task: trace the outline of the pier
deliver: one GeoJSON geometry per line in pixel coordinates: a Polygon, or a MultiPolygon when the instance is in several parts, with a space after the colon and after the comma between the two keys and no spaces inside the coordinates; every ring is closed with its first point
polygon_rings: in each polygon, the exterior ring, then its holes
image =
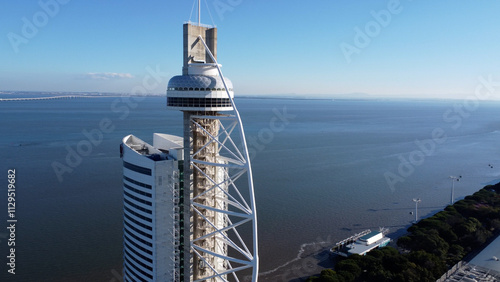
{"type": "Polygon", "coordinates": [[[347,244],[351,243],[355,241],[359,238],[364,236],[372,232],[371,231],[370,229],[367,229],[350,237],[336,243],[336,248],[342,247],[347,244]]]}
{"type": "Polygon", "coordinates": [[[389,230],[385,228],[380,228],[380,231],[372,231],[368,229],[354,235],[339,242],[337,242],[335,246],[330,249],[330,254],[333,255],[337,254],[346,257],[353,254],[365,255],[365,254],[374,249],[383,247],[387,245],[390,241],[389,237],[385,237],[385,235],[389,230]]]}
{"type": "Polygon", "coordinates": [[[7,101],[23,101],[42,100],[47,100],[62,99],[66,99],[85,98],[89,98],[85,96],[52,96],[50,97],[42,97],[24,98],[0,98],[0,102],[7,101]]]}

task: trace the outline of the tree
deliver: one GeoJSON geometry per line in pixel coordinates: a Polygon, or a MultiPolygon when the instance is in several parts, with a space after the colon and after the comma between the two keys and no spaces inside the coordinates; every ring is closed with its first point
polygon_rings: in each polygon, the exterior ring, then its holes
{"type": "Polygon", "coordinates": [[[337,264],[335,269],[340,273],[342,271],[350,273],[354,275],[354,277],[358,277],[361,274],[362,270],[358,263],[357,262],[353,260],[348,259],[346,260],[341,261],[337,264]]]}
{"type": "Polygon", "coordinates": [[[421,250],[419,251],[412,252],[408,255],[408,259],[412,262],[421,267],[420,272],[424,277],[433,279],[434,281],[440,277],[447,270],[445,264],[442,259],[435,255],[421,250]]]}
{"type": "Polygon", "coordinates": [[[450,246],[450,247],[448,255],[449,265],[454,265],[464,257],[466,253],[464,248],[461,246],[457,244],[454,244],[450,246]]]}
{"type": "Polygon", "coordinates": [[[344,282],[344,278],[343,280],[334,270],[330,269],[326,269],[321,271],[321,274],[318,280],[316,281],[321,282],[344,282]]]}

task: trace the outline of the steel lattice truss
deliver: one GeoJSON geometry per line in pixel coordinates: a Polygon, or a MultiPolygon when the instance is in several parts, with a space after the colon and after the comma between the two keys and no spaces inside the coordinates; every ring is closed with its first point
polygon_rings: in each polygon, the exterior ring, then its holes
{"type": "Polygon", "coordinates": [[[232,104],[233,112],[228,115],[192,115],[190,120],[191,128],[204,140],[201,146],[193,148],[190,160],[193,172],[204,186],[201,193],[194,194],[190,202],[193,215],[201,221],[199,227],[204,231],[194,235],[191,241],[191,249],[195,260],[206,269],[204,277],[194,281],[240,281],[243,274],[252,276],[252,281],[257,281],[258,267],[257,222],[251,165],[241,119],[227,86],[218,64],[201,36],[199,38],[216,65],[232,104]],[[216,127],[218,130],[209,130],[216,127]]]}

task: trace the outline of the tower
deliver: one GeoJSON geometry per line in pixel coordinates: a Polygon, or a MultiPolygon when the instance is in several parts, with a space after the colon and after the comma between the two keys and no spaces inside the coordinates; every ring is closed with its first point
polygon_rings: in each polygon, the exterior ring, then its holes
{"type": "Polygon", "coordinates": [[[250,277],[257,282],[258,270],[257,223],[251,165],[240,115],[233,100],[234,95],[232,83],[224,77],[217,61],[217,28],[203,25],[187,23],[183,25],[183,62],[182,75],[171,77],[167,89],[167,109],[183,111],[183,137],[154,133],[153,146],[130,134],[124,138],[120,147],[120,153],[123,161],[124,221],[124,281],[242,281],[242,277],[250,277]]]}
{"type": "Polygon", "coordinates": [[[181,275],[185,281],[224,281],[241,279],[241,273],[252,276],[252,281],[257,281],[258,267],[257,236],[257,224],[251,167],[241,119],[233,100],[234,94],[231,81],[224,77],[217,61],[217,28],[198,24],[186,23],[183,27],[183,62],[182,75],[172,77],[168,83],[167,94],[167,108],[173,110],[183,111],[184,135],[184,188],[180,197],[180,219],[182,223],[180,229],[181,269],[181,275]],[[246,233],[242,237],[241,230],[246,233]]]}

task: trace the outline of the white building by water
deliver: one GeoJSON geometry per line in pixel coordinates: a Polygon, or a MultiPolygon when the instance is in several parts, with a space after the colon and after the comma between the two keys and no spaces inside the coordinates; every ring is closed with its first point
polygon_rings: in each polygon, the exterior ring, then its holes
{"type": "Polygon", "coordinates": [[[123,162],[124,224],[124,281],[177,281],[180,261],[178,243],[179,245],[179,196],[178,192],[182,184],[183,150],[181,137],[163,134],[154,134],[153,146],[132,135],[126,136],[123,140],[121,151],[123,162]]]}

